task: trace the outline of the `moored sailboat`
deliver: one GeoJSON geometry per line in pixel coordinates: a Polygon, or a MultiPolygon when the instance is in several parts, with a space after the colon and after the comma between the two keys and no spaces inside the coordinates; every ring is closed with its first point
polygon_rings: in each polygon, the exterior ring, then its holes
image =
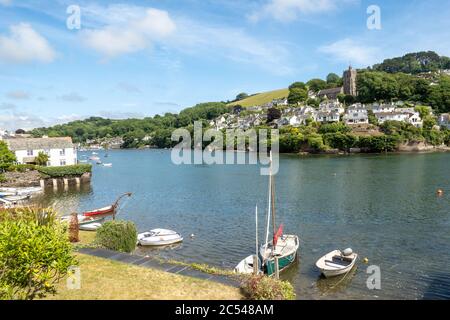
{"type": "Polygon", "coordinates": [[[299,247],[299,239],[297,235],[293,235],[283,234],[283,224],[276,228],[275,194],[274,178],[272,172],[272,151],[270,154],[270,163],[269,186],[268,208],[266,234],[266,239],[265,244],[262,245],[260,249],[260,255],[262,263],[262,269],[264,273],[270,276],[274,275],[277,271],[282,271],[296,261],[297,251],[299,247]],[[273,238],[269,243],[269,230],[270,220],[272,221],[273,238]],[[278,261],[278,265],[276,265],[276,261],[278,261]]]}

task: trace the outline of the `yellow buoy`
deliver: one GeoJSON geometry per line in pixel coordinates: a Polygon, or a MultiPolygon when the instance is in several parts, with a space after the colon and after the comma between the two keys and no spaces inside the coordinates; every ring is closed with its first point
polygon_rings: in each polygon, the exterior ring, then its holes
{"type": "Polygon", "coordinates": [[[369,260],[367,257],[363,259],[363,261],[366,265],[369,261],[369,260]]]}

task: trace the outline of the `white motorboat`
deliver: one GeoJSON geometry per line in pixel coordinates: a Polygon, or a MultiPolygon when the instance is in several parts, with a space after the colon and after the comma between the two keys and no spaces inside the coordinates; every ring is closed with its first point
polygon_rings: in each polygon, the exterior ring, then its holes
{"type": "Polygon", "coordinates": [[[154,229],[147,232],[142,233],[138,234],[138,243],[143,246],[163,246],[178,243],[183,241],[183,237],[178,233],[174,231],[165,229],[154,229]]]}
{"type": "Polygon", "coordinates": [[[327,254],[319,259],[316,263],[317,268],[319,268],[324,276],[328,278],[345,274],[349,272],[354,266],[356,262],[358,255],[354,253],[352,249],[348,248],[343,251],[339,250],[335,250],[327,254]]]}
{"type": "MultiPolygon", "coordinates": [[[[254,255],[251,255],[241,261],[235,268],[234,271],[235,273],[244,274],[253,274],[254,272],[254,255]]],[[[260,265],[261,267],[261,263],[258,257],[258,270],[259,268],[260,265]]],[[[262,271],[260,270],[259,269],[258,272],[262,271]]]]}
{"type": "Polygon", "coordinates": [[[95,231],[101,227],[102,225],[102,224],[97,222],[93,222],[93,223],[80,224],[79,226],[79,230],[90,231],[95,231]]]}
{"type": "Polygon", "coordinates": [[[28,195],[16,195],[14,196],[4,196],[3,199],[14,203],[15,202],[23,201],[27,200],[32,196],[28,195]]]}
{"type": "Polygon", "coordinates": [[[112,167],[112,163],[103,163],[103,166],[106,167],[112,167]]]}
{"type": "Polygon", "coordinates": [[[13,195],[30,195],[30,194],[43,192],[43,189],[40,187],[24,187],[10,188],[4,187],[6,188],[0,188],[0,193],[7,193],[13,195]]]}

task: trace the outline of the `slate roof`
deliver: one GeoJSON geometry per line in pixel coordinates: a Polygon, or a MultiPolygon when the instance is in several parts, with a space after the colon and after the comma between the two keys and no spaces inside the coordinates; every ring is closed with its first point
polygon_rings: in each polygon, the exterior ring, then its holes
{"type": "Polygon", "coordinates": [[[9,149],[12,151],[26,150],[57,149],[73,148],[75,146],[72,142],[72,137],[58,137],[56,138],[19,138],[5,139],[5,141],[8,145],[9,149]]]}

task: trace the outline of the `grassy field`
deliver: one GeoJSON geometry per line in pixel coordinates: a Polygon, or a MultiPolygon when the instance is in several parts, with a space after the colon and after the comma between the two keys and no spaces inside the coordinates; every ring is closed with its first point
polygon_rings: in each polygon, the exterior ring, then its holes
{"type": "MultiPolygon", "coordinates": [[[[57,294],[46,298],[53,300],[97,300],[101,299],[110,300],[176,300],[180,299],[237,300],[244,298],[239,289],[213,282],[141,267],[82,254],[76,253],[81,272],[81,290],[71,290],[67,288],[65,279],[58,285],[57,294]]],[[[90,244],[95,237],[95,232],[80,231],[80,244],[90,244]]]]}
{"type": "Polygon", "coordinates": [[[286,98],[289,94],[289,89],[281,89],[279,90],[271,91],[258,94],[236,102],[230,103],[231,106],[236,105],[240,105],[244,107],[248,107],[268,103],[275,99],[286,98]]]}

